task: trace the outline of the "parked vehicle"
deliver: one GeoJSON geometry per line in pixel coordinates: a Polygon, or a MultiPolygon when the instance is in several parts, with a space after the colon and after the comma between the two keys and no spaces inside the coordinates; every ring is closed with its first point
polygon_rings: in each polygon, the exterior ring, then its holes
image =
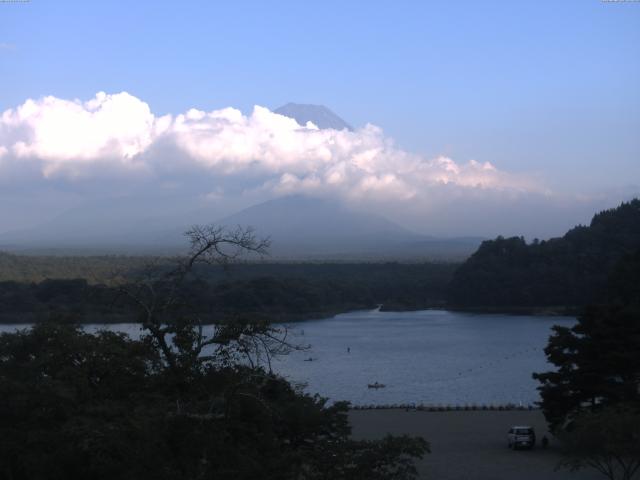
{"type": "Polygon", "coordinates": [[[509,429],[508,436],[508,447],[511,448],[516,449],[521,447],[530,449],[535,446],[536,438],[534,428],[529,426],[513,426],[509,429]]]}

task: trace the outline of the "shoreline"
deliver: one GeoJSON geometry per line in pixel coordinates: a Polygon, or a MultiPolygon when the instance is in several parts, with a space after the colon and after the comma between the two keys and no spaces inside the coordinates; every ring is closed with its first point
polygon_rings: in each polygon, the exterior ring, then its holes
{"type": "Polygon", "coordinates": [[[474,403],[458,404],[416,404],[412,403],[406,404],[378,404],[356,405],[350,405],[349,411],[378,410],[395,410],[409,412],[409,411],[432,412],[468,412],[473,411],[484,412],[496,411],[494,412],[509,411],[537,411],[541,410],[535,401],[533,404],[517,405],[512,403],[496,404],[478,404],[474,403]]]}
{"type": "MultiPolygon", "coordinates": [[[[567,317],[576,317],[581,313],[582,307],[463,307],[438,304],[416,308],[415,306],[404,308],[400,305],[391,305],[385,308],[385,304],[378,304],[359,307],[354,305],[347,309],[331,309],[324,311],[301,314],[289,313],[274,314],[270,319],[272,324],[295,323],[333,318],[338,315],[361,311],[370,311],[377,310],[381,312],[391,313],[395,312],[402,313],[435,310],[477,314],[490,314],[522,316],[567,317]]],[[[101,313],[89,312],[85,314],[76,314],[84,319],[77,323],[81,325],[90,324],[101,324],[136,323],[137,314],[107,313],[101,313]]],[[[0,325],[27,325],[45,321],[52,312],[25,312],[21,313],[0,314],[0,325]]],[[[243,313],[242,315],[266,317],[271,317],[262,313],[255,312],[251,313],[243,313]]],[[[204,325],[214,325],[215,321],[203,322],[204,325]]],[[[68,312],[73,316],[73,312],[68,312]]]]}
{"type": "Polygon", "coordinates": [[[466,307],[451,305],[445,309],[450,311],[467,313],[488,314],[505,314],[521,316],[567,316],[574,317],[580,315],[584,307],[576,306],[534,306],[530,307],[510,306],[505,307],[479,306],[466,307]]]}

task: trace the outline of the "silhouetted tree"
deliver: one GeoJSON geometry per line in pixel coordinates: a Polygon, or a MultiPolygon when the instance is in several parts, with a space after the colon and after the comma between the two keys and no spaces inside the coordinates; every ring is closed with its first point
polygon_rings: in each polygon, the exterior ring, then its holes
{"type": "Polygon", "coordinates": [[[640,468],[640,412],[637,405],[632,407],[620,405],[595,412],[584,412],[577,417],[573,428],[560,434],[560,438],[563,442],[564,458],[560,465],[573,471],[585,468],[593,468],[611,480],[631,480],[640,468]]]}
{"type": "Polygon", "coordinates": [[[558,368],[553,371],[534,374],[534,378],[541,382],[540,391],[542,399],[541,405],[552,429],[562,426],[583,410],[596,410],[602,406],[628,402],[640,404],[640,292],[640,250],[634,254],[623,257],[611,277],[608,304],[588,307],[572,328],[556,326],[545,350],[548,360],[558,368]]]}
{"type": "Polygon", "coordinates": [[[593,467],[611,479],[631,479],[640,466],[640,289],[640,249],[634,254],[625,256],[614,269],[609,284],[609,299],[607,304],[587,308],[574,327],[570,328],[556,326],[545,350],[548,360],[558,368],[553,371],[534,374],[534,378],[540,381],[541,405],[546,418],[555,434],[565,441],[567,455],[563,465],[570,468],[593,467]]]}
{"type": "Polygon", "coordinates": [[[389,437],[379,441],[352,441],[345,402],[328,405],[324,398],[307,395],[270,370],[270,357],[296,347],[288,342],[286,330],[274,328],[268,322],[242,316],[208,327],[190,303],[192,292],[183,288],[199,262],[228,263],[245,251],[264,253],[268,242],[258,241],[249,230],[230,231],[213,227],[198,227],[190,231],[191,251],[173,268],[151,268],[135,283],[129,283],[120,290],[125,299],[138,306],[143,334],[140,340],[132,340],[125,335],[106,332],[91,335],[69,322],[53,321],[38,324],[28,331],[0,335],[0,480],[27,480],[81,478],[104,479],[263,479],[267,480],[366,479],[412,479],[417,475],[413,461],[429,450],[423,438],[389,437]]]}

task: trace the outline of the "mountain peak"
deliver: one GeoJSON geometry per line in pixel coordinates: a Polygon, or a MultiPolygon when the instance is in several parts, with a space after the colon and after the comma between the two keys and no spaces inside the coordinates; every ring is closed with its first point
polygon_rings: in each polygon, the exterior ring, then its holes
{"type": "Polygon", "coordinates": [[[310,121],[321,129],[352,130],[354,129],[341,118],[325,106],[321,105],[288,103],[278,108],[274,112],[278,114],[283,115],[296,120],[301,125],[306,125],[307,122],[310,121]]]}

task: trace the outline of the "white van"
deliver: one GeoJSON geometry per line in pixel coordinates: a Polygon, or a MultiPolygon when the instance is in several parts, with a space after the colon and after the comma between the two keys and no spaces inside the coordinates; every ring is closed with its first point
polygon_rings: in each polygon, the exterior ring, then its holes
{"type": "Polygon", "coordinates": [[[527,426],[512,426],[508,432],[508,448],[513,448],[514,450],[520,447],[528,448],[530,449],[534,447],[536,439],[535,434],[533,427],[527,426]]]}

